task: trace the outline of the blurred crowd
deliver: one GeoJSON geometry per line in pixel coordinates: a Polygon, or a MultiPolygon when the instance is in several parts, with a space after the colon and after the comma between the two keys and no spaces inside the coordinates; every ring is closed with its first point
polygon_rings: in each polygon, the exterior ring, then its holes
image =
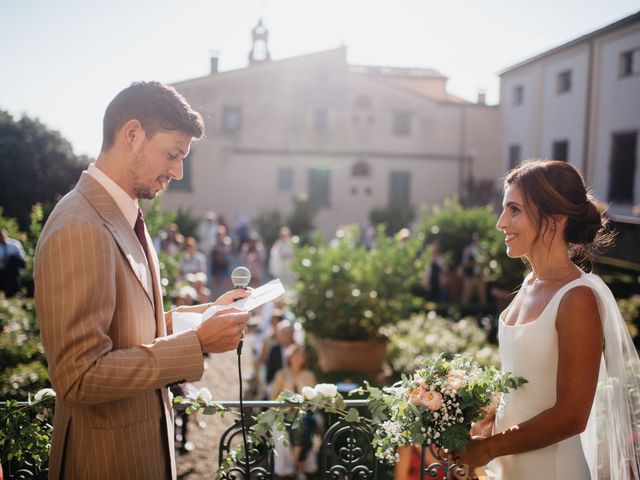
{"type": "Polygon", "coordinates": [[[162,230],[154,241],[156,250],[171,256],[180,258],[180,270],[176,288],[172,293],[172,302],[176,305],[187,305],[210,302],[232,287],[230,278],[231,270],[240,265],[247,267],[251,273],[251,287],[259,286],[272,278],[279,278],[287,288],[293,285],[291,266],[294,256],[294,250],[291,232],[285,225],[280,230],[280,235],[268,252],[259,235],[252,226],[247,215],[238,215],[232,227],[224,216],[209,211],[198,226],[194,236],[184,236],[175,223],[162,230]]]}

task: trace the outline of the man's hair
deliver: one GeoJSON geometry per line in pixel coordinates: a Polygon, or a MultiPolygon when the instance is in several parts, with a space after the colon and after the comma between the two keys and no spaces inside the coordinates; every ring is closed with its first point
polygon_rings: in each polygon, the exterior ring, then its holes
{"type": "Polygon", "coordinates": [[[148,138],[160,131],[178,130],[188,134],[197,139],[201,138],[204,133],[204,125],[201,115],[190,107],[185,98],[173,88],[158,82],[152,81],[150,82],[135,82],[117,94],[107,107],[103,121],[103,136],[102,151],[107,151],[115,142],[116,134],[125,123],[132,119],[138,119],[148,138]]]}

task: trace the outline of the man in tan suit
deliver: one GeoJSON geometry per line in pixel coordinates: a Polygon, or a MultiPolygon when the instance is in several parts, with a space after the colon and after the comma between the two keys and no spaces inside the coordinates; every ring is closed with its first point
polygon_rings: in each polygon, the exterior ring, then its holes
{"type": "MultiPolygon", "coordinates": [[[[174,89],[155,82],[133,84],[115,96],[105,112],[103,144],[99,158],[82,175],[76,187],[60,201],[48,219],[37,246],[35,268],[36,308],[51,379],[57,395],[49,479],[156,479],[176,477],[174,453],[172,408],[167,387],[178,383],[199,380],[203,372],[203,352],[217,353],[235,349],[243,334],[249,314],[232,308],[226,309],[207,320],[194,330],[172,334],[172,313],[163,311],[157,258],[136,200],[151,199],[172,180],[182,178],[182,161],[188,154],[191,141],[201,137],[204,129],[202,119],[174,89]]],[[[220,297],[215,303],[227,304],[246,295],[245,291],[235,290],[220,297]]],[[[201,313],[208,304],[190,308],[201,313]]]]}

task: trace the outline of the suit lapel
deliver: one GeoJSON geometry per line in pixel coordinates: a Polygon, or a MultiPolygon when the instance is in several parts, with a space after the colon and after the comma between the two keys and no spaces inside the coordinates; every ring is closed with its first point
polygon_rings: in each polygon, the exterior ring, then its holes
{"type": "MultiPolygon", "coordinates": [[[[154,302],[154,281],[153,272],[148,268],[144,252],[133,229],[128,224],[124,216],[109,193],[94,179],[84,171],[76,188],[90,203],[104,221],[106,226],[116,241],[122,253],[126,258],[133,272],[143,288],[152,304],[157,307],[157,302],[154,302]]],[[[153,244],[149,240],[149,245],[153,244]]],[[[156,322],[158,316],[156,312],[156,322]]]]}

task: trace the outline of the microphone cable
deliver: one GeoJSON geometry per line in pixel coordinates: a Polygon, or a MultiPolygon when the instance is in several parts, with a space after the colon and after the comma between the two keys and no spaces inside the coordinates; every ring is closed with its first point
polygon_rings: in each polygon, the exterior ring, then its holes
{"type": "Polygon", "coordinates": [[[240,340],[237,349],[237,359],[238,369],[239,389],[240,416],[243,444],[245,455],[244,462],[245,460],[245,476],[246,480],[250,480],[250,471],[249,452],[247,438],[243,398],[243,385],[241,365],[241,354],[243,346],[243,340],[240,340]]]}

